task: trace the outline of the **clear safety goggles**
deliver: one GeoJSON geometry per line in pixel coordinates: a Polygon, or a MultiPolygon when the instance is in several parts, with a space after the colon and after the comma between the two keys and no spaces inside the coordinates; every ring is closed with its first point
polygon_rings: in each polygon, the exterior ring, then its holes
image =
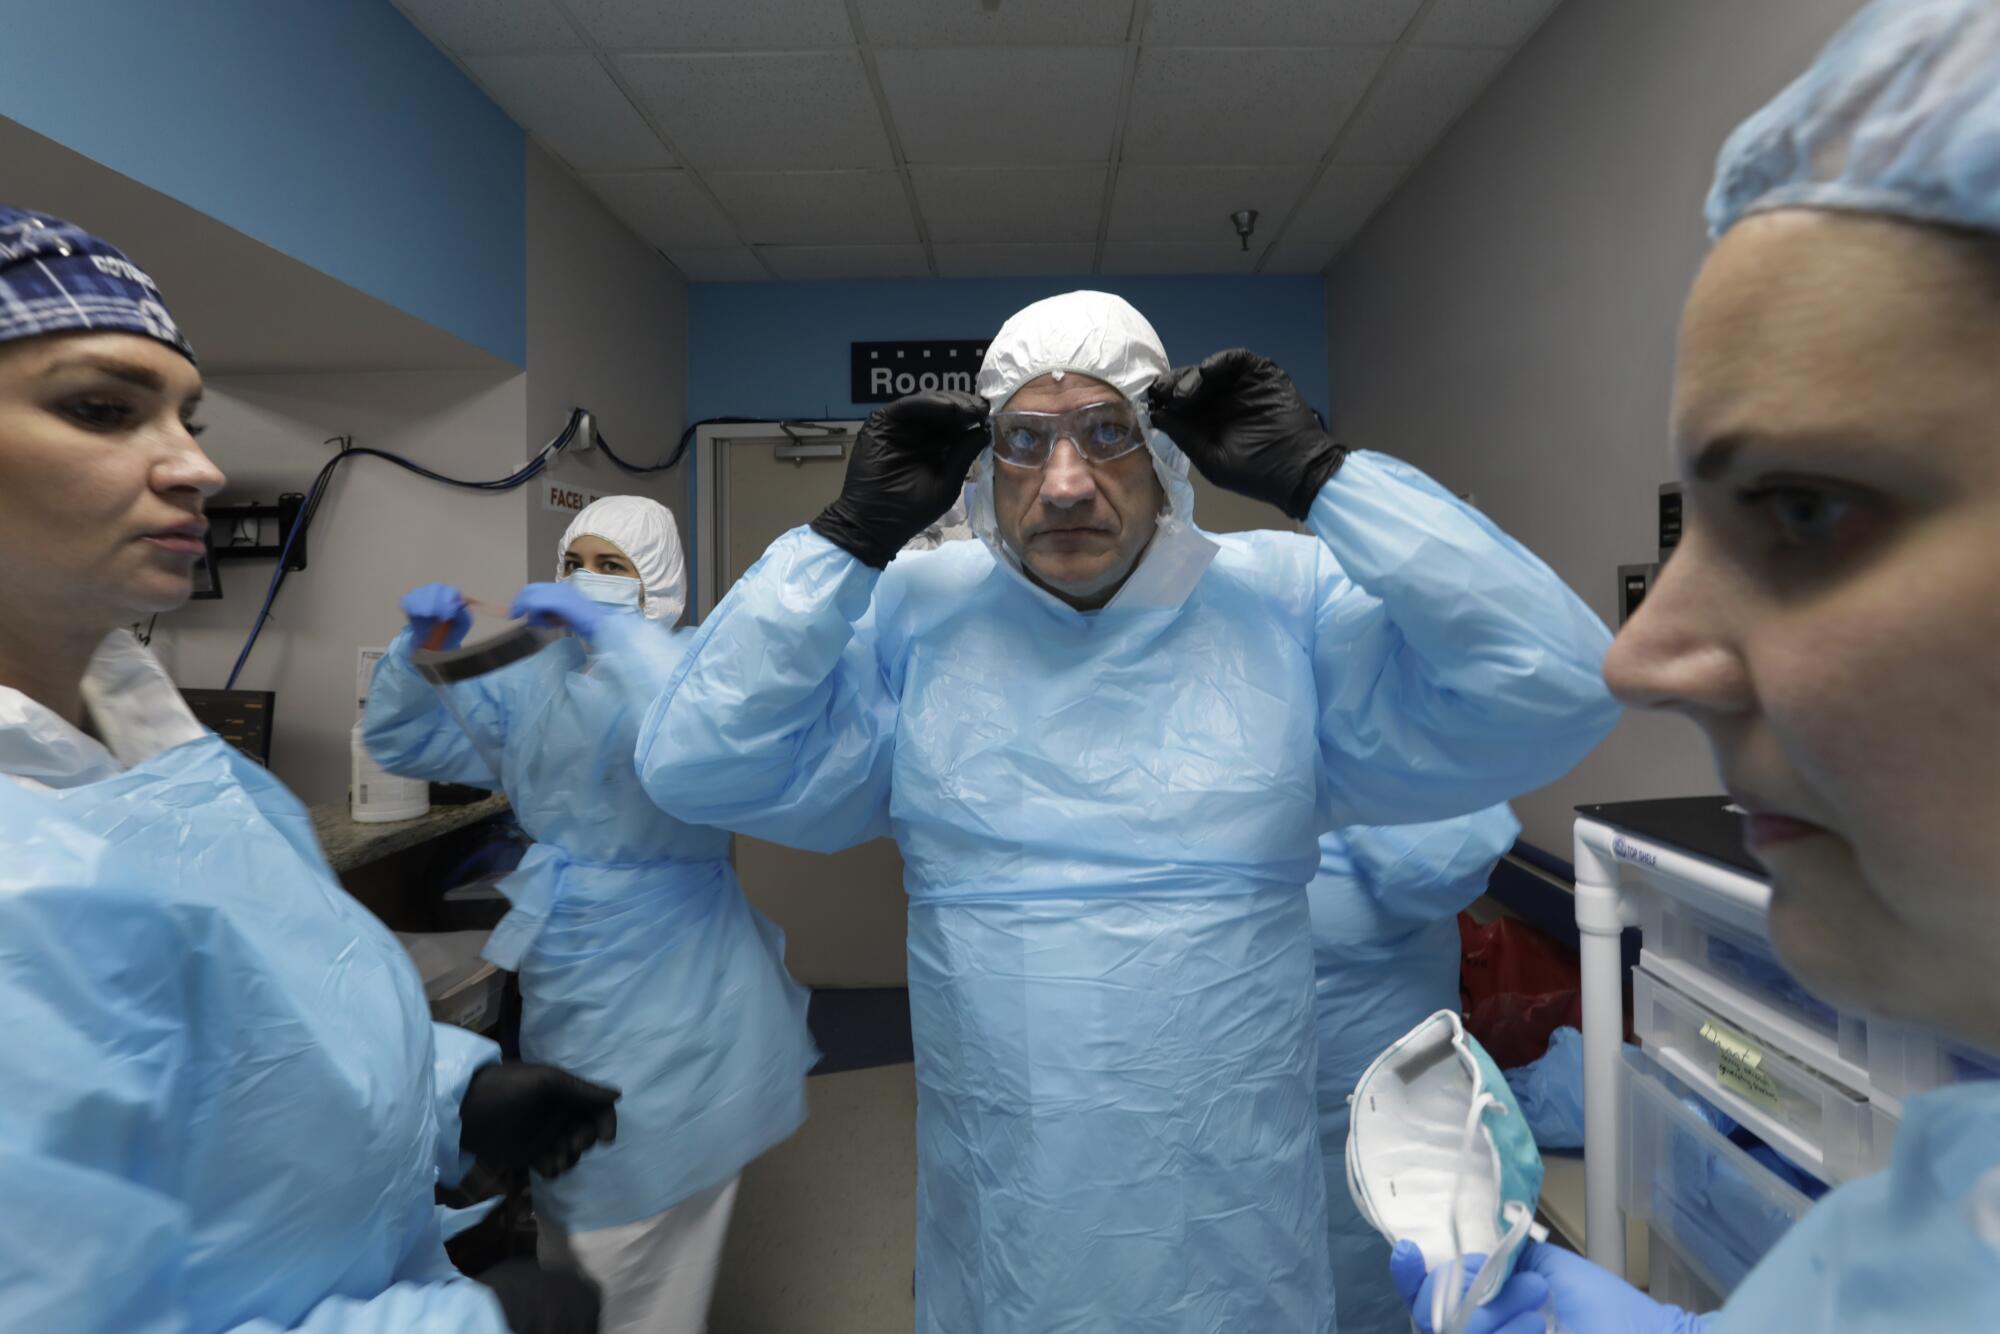
{"type": "Polygon", "coordinates": [[[996,460],[1027,470],[1044,468],[1059,441],[1067,439],[1086,462],[1097,464],[1112,461],[1139,449],[1146,443],[1146,424],[1140,411],[1127,401],[1115,400],[1079,407],[1066,412],[998,411],[989,417],[991,444],[996,460]]]}

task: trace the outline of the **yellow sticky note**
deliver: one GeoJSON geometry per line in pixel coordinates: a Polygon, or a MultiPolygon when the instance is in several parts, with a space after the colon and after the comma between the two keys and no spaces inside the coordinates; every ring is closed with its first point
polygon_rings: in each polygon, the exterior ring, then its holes
{"type": "Polygon", "coordinates": [[[1764,1054],[1748,1037],[1713,1020],[1704,1020],[1700,1031],[1702,1037],[1714,1046],[1716,1059],[1715,1073],[1718,1081],[1723,1087],[1772,1112],[1782,1112],[1783,1103],[1779,1087],[1769,1072],[1762,1069],[1764,1054]]]}

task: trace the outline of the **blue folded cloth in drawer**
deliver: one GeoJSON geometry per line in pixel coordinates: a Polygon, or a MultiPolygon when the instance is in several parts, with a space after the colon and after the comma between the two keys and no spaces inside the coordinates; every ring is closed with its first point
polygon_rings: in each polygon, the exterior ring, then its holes
{"type": "MultiPolygon", "coordinates": [[[[1680,1101],[1718,1132],[1793,1188],[1815,1202],[1829,1190],[1828,1185],[1780,1153],[1717,1107],[1697,1095],[1689,1093],[1681,1096],[1680,1101]]],[[[1715,1168],[1720,1171],[1735,1172],[1726,1162],[1715,1160],[1715,1168]]],[[[1692,1142],[1690,1149],[1703,1149],[1699,1142],[1692,1142]]]]}
{"type": "Polygon", "coordinates": [[[1956,1082],[2000,1079],[2000,1058],[1954,1048],[1947,1055],[1956,1082]]]}
{"type": "MultiPolygon", "coordinates": [[[[1796,1217],[1762,1182],[1719,1153],[1713,1144],[1680,1124],[1670,1124],[1662,1179],[1657,1180],[1658,1193],[1668,1201],[1668,1225],[1687,1255],[1701,1264],[1725,1289],[1734,1285],[1792,1226],[1796,1217]]],[[[1787,1185],[1814,1200],[1825,1193],[1827,1186],[1771,1148],[1710,1103],[1691,1094],[1680,1097],[1681,1103],[1787,1185]]]]}
{"type": "Polygon", "coordinates": [[[1712,965],[1736,976],[1751,987],[1771,995],[1830,1030],[1838,1026],[1837,1011],[1812,994],[1774,958],[1739,946],[1718,936],[1709,936],[1707,956],[1712,965]]]}

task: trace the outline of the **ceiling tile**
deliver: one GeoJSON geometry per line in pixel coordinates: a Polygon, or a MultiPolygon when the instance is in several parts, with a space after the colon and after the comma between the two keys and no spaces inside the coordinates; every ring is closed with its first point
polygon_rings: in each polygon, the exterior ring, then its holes
{"type": "Polygon", "coordinates": [[[1107,238],[1119,242],[1181,242],[1241,249],[1229,215],[1244,208],[1258,211],[1261,236],[1252,235],[1252,255],[1294,204],[1313,172],[1310,166],[1173,167],[1127,165],[1119,170],[1107,238]]]}
{"type": "Polygon", "coordinates": [[[1051,244],[988,244],[936,245],[934,250],[940,275],[946,277],[1073,276],[1090,274],[1094,268],[1096,245],[1092,242],[1051,244]]]}
{"type": "Polygon", "coordinates": [[[1126,55],[1122,48],[1044,49],[993,49],[883,50],[876,62],[906,157],[911,162],[965,164],[1056,163],[1109,160],[1126,55]]]}
{"type": "Polygon", "coordinates": [[[967,0],[858,0],[858,8],[869,42],[877,48],[991,45],[1036,46],[1059,40],[1063,45],[1118,44],[1126,40],[1133,7],[1132,0],[1013,0],[990,7],[967,0]]]}
{"type": "Polygon", "coordinates": [[[577,53],[542,55],[471,55],[464,63],[502,109],[579,171],[672,166],[672,156],[591,54],[577,53]]]}
{"type": "Polygon", "coordinates": [[[858,51],[737,55],[622,56],[616,62],[622,78],[690,164],[703,169],[748,170],[890,166],[894,160],[858,51]]]}
{"type": "Polygon", "coordinates": [[[1316,272],[1347,245],[1397,188],[1409,169],[1403,165],[1332,164],[1290,221],[1267,271],[1316,272]]]}
{"type": "Polygon", "coordinates": [[[620,173],[586,173],[582,179],[619,216],[655,247],[669,252],[684,248],[724,247],[737,245],[740,239],[729,221],[685,171],[652,171],[620,173]]]}
{"type": "Polygon", "coordinates": [[[932,241],[942,243],[1095,241],[1103,207],[1107,168],[1099,166],[1047,167],[964,167],[924,166],[910,168],[920,207],[932,241]]]}
{"type": "Polygon", "coordinates": [[[1149,47],[1142,51],[1122,151],[1123,161],[1197,163],[1319,162],[1381,64],[1389,48],[1358,47],[1281,49],[1149,47]]]}
{"type": "Polygon", "coordinates": [[[860,246],[777,246],[759,247],[759,253],[779,278],[792,280],[864,279],[930,276],[923,249],[920,245],[860,246]]]}
{"type": "Polygon", "coordinates": [[[500,51],[547,52],[582,49],[584,45],[550,0],[394,0],[395,5],[444,47],[457,54],[500,51]]]}
{"type": "Polygon", "coordinates": [[[864,245],[916,242],[918,237],[900,177],[893,171],[845,171],[835,172],[714,173],[706,179],[752,244],[763,246],[819,246],[864,245]]]}
{"type": "Polygon", "coordinates": [[[1418,43],[1487,46],[1513,48],[1526,41],[1555,7],[1560,0],[1439,0],[1426,18],[1415,39],[1418,43]]]}
{"type": "Polygon", "coordinates": [[[729,282],[766,280],[771,276],[748,247],[670,250],[667,255],[690,282],[729,282]]]}
{"type": "Polygon", "coordinates": [[[1282,47],[1351,43],[1384,44],[1395,42],[1421,5],[1419,0],[1275,0],[1152,0],[1142,40],[1148,45],[1239,45],[1252,33],[1263,46],[1282,47]]]}
{"type": "Polygon", "coordinates": [[[676,0],[565,0],[572,15],[597,44],[607,50],[778,50],[851,46],[855,41],[843,4],[826,0],[676,0]]]}
{"type": "Polygon", "coordinates": [[[1509,52],[1489,49],[1413,47],[1405,50],[1397,64],[1385,74],[1372,99],[1358,114],[1340,151],[1340,160],[1350,162],[1411,163],[1421,159],[1507,62],[1509,52]]]}
{"type": "Polygon", "coordinates": [[[1107,274],[1246,274],[1252,272],[1261,247],[1253,244],[1250,253],[1242,253],[1233,236],[1228,243],[1184,243],[1106,242],[1102,259],[1102,271],[1107,274]]]}

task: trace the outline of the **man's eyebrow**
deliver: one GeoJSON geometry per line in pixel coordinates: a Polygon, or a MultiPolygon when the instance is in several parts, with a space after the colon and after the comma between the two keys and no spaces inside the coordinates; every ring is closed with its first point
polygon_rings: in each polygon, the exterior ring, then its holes
{"type": "Polygon", "coordinates": [[[1712,481],[1727,472],[1735,456],[1746,443],[1746,437],[1739,433],[1732,433],[1714,438],[1701,448],[1693,464],[1693,475],[1700,481],[1712,481]]]}

